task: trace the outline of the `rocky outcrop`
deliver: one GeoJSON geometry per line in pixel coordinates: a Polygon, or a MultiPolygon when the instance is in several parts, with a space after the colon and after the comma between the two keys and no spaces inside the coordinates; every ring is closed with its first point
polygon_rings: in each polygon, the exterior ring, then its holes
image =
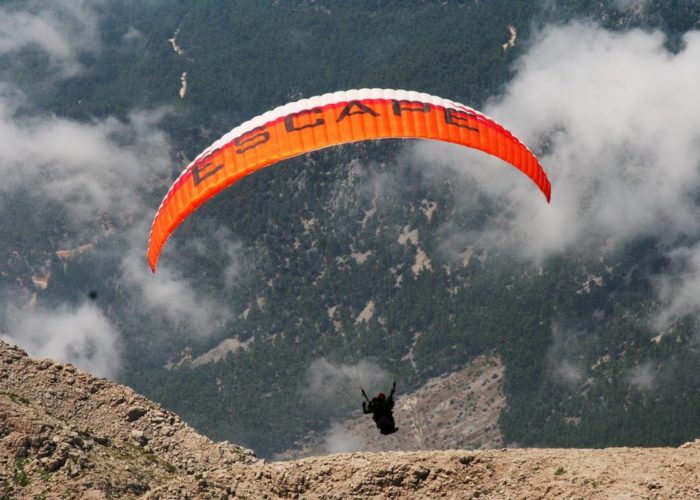
{"type": "Polygon", "coordinates": [[[624,448],[597,450],[508,449],[473,451],[466,450],[341,454],[265,464],[249,450],[227,443],[215,443],[200,435],[173,414],[127,388],[49,360],[33,360],[20,349],[0,342],[0,498],[80,498],[84,499],[127,498],[173,499],[290,498],[332,499],[363,498],[630,498],[700,498],[700,439],[677,448],[624,448]]]}
{"type": "Polygon", "coordinates": [[[53,491],[56,482],[66,483],[70,495],[85,495],[94,488],[115,497],[145,494],[156,485],[169,482],[180,475],[195,478],[236,463],[251,464],[258,462],[252,451],[226,443],[215,443],[196,432],[174,414],[125,387],[78,370],[74,366],[46,360],[33,360],[21,349],[0,342],[0,472],[0,494],[29,488],[32,494],[42,495],[44,490],[53,491]]]}

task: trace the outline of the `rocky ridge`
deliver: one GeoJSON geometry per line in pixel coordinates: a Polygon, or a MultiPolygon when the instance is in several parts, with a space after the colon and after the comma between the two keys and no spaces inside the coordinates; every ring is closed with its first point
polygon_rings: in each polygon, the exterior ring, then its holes
{"type": "Polygon", "coordinates": [[[252,451],[226,443],[215,443],[194,431],[175,414],[164,409],[128,388],[84,372],[69,364],[61,364],[48,359],[34,360],[19,348],[0,342],[0,492],[0,496],[20,492],[40,496],[49,491],[54,492],[58,483],[68,497],[84,497],[93,493],[97,498],[138,496],[181,475],[200,479],[212,470],[236,463],[251,464],[259,462],[252,451]]]}
{"type": "Polygon", "coordinates": [[[218,499],[241,498],[440,498],[700,498],[700,439],[677,448],[624,448],[595,450],[524,449],[425,451],[339,454],[293,461],[267,463],[256,458],[252,451],[227,443],[216,443],[198,434],[177,416],[123,386],[87,374],[68,364],[32,359],[19,348],[0,342],[0,498],[85,498],[218,499]]]}

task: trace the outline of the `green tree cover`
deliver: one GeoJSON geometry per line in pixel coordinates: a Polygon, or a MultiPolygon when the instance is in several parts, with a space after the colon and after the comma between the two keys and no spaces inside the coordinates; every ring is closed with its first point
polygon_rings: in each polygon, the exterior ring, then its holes
{"type": "MultiPolygon", "coordinates": [[[[693,342],[698,326],[688,321],[656,343],[646,319],[655,306],[648,276],[666,268],[653,241],[641,241],[591,262],[561,257],[548,260],[540,270],[494,253],[474,257],[463,267],[441,252],[443,222],[450,221],[461,229],[479,229],[492,206],[476,211],[460,208],[458,178],[444,171],[426,180],[422,168],[401,157],[402,141],[386,141],[321,151],[257,173],[237,184],[235,193],[210,202],[175,234],[178,242],[204,238],[223,225],[242,243],[242,267],[235,289],[224,288],[219,249],[203,256],[183,244],[177,259],[197,284],[228,302],[235,317],[216,338],[191,339],[184,328],[164,326],[137,311],[132,298],[114,282],[114,264],[87,256],[58,272],[42,300],[75,295],[96,283],[111,306],[110,314],[127,337],[125,382],[174,410],[206,434],[250,446],[266,457],[291,445],[311,429],[322,429],[360,404],[354,391],[329,404],[305,396],[307,368],[320,357],[347,363],[370,357],[399,376],[402,391],[416,387],[431,376],[458,369],[480,354],[495,352],[503,358],[508,408],[499,423],[507,441],[527,445],[597,446],[675,444],[700,434],[699,354],[693,342]],[[163,365],[188,345],[198,355],[221,339],[235,336],[252,344],[218,363],[164,370],[163,365]],[[421,247],[430,257],[432,270],[413,275],[416,245],[397,243],[405,227],[419,230],[421,247]],[[634,383],[629,374],[635,367],[651,371],[658,386],[634,383]],[[603,276],[603,286],[591,285],[588,293],[576,293],[590,274],[603,276]],[[365,188],[384,173],[394,180],[377,193],[365,188]],[[371,299],[376,313],[367,323],[355,320],[371,299]],[[428,220],[421,208],[422,199],[437,203],[434,219],[428,220]],[[351,252],[372,252],[363,265],[352,259],[351,252]],[[556,371],[561,366],[576,368],[568,379],[556,371]],[[411,345],[415,367],[404,359],[411,345]],[[302,221],[316,221],[307,231],[302,221]]],[[[103,51],[87,63],[93,70],[49,89],[29,87],[37,105],[49,105],[58,114],[87,120],[106,115],[126,116],[132,109],[173,108],[164,126],[189,159],[239,122],[293,99],[341,89],[367,86],[416,89],[475,105],[498,93],[511,75],[513,62],[527,47],[531,28],[584,16],[605,21],[609,27],[659,26],[674,34],[688,29],[687,16],[697,15],[698,2],[652,2],[653,18],[637,19],[616,14],[607,2],[558,2],[555,10],[533,8],[532,2],[505,0],[484,2],[324,1],[123,1],[104,4],[103,51]],[[508,38],[508,24],[518,25],[519,44],[505,53],[499,47],[508,38]],[[189,93],[184,100],[177,96],[180,74],[188,71],[189,93]],[[185,56],[177,55],[167,41],[176,33],[185,56]],[[133,27],[140,35],[127,44],[124,35],[133,27]]],[[[54,227],[65,236],[61,213],[45,209],[52,217],[35,216],[26,222],[30,228],[54,227]]],[[[15,78],[24,82],[44,63],[38,58],[13,69],[15,78]]],[[[26,252],[49,244],[18,236],[26,252]]],[[[26,212],[21,199],[2,207],[26,212]]],[[[5,221],[0,235],[19,231],[5,221]]],[[[153,193],[154,208],[163,193],[153,193]]]]}

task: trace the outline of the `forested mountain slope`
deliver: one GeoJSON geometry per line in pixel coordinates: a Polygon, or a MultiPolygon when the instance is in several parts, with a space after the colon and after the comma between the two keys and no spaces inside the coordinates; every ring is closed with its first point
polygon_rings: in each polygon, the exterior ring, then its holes
{"type": "Polygon", "coordinates": [[[700,434],[700,355],[694,294],[697,276],[697,152],[692,101],[679,106],[674,99],[693,87],[700,8],[697,2],[531,2],[221,1],[83,2],[80,9],[3,0],[0,9],[24,34],[0,49],[1,117],[9,140],[2,161],[6,181],[0,200],[0,292],[8,307],[0,312],[2,337],[44,356],[63,356],[145,393],[211,438],[239,443],[266,457],[289,449],[310,431],[324,432],[359,408],[361,384],[369,391],[385,390],[395,377],[400,395],[414,392],[432,378],[457,373],[479,356],[497,356],[502,364],[504,406],[497,424],[505,444],[577,447],[678,445],[700,434]],[[338,90],[364,87],[414,89],[473,105],[515,129],[541,158],[554,183],[551,206],[497,163],[447,147],[409,141],[383,141],[343,146],[306,155],[254,174],[210,202],[180,228],[167,245],[157,274],[151,275],[144,261],[148,226],[171,181],[204,147],[241,122],[292,100],[338,90]],[[676,132],[660,133],[644,107],[659,102],[654,115],[677,124],[676,132]],[[657,86],[644,74],[669,75],[657,86]],[[28,18],[45,28],[37,37],[28,18]]]}

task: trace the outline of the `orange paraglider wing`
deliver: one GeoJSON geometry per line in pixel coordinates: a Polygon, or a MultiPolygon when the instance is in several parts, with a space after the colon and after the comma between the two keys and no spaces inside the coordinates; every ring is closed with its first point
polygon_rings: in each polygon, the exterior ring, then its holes
{"type": "Polygon", "coordinates": [[[279,161],[311,151],[343,143],[386,138],[417,138],[437,140],[459,144],[484,151],[510,163],[531,178],[549,201],[551,187],[546,175],[534,154],[506,129],[488,117],[467,106],[437,97],[417,92],[383,89],[362,89],[337,92],[302,100],[279,107],[242,124],[211,145],[186,167],[171,187],[160,205],[152,225],[147,254],[150,267],[154,272],[162,248],[170,235],[181,222],[206,201],[250,173],[279,161]]]}

